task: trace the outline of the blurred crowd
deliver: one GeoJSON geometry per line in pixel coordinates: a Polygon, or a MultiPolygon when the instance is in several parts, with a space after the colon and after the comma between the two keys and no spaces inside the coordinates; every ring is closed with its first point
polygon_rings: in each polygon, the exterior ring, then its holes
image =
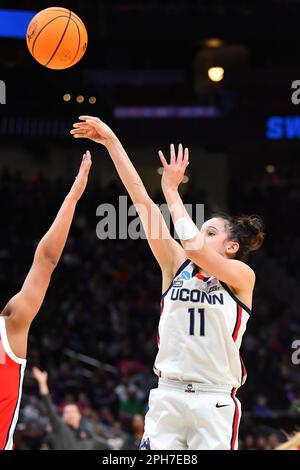
{"type": "MultiPolygon", "coordinates": [[[[117,203],[118,195],[126,192],[116,183],[111,183],[105,190],[93,181],[80,202],[67,245],[53,278],[43,306],[32,326],[28,351],[28,362],[19,422],[15,438],[15,449],[50,449],[63,447],[63,440],[58,442],[56,426],[66,435],[65,425],[72,431],[68,438],[95,448],[120,449],[137,449],[142,435],[149,390],[157,385],[157,379],[152,369],[157,347],[156,342],[161,290],[160,271],[145,240],[99,240],[96,235],[96,208],[101,202],[117,203]],[[34,370],[47,371],[48,403],[42,393],[41,375],[34,370]]],[[[242,422],[240,449],[272,449],[285,439],[282,430],[291,431],[300,421],[300,381],[299,366],[291,364],[292,341],[300,338],[300,313],[283,298],[281,303],[266,294],[257,271],[258,282],[255,291],[252,317],[243,342],[242,353],[248,372],[248,381],[238,395],[243,405],[244,415],[242,422]]],[[[51,181],[39,174],[32,175],[31,180],[25,180],[21,174],[3,170],[0,181],[0,194],[2,206],[2,229],[0,233],[0,291],[2,306],[19,289],[30,266],[36,244],[50,225],[72,182],[63,180],[51,181]]],[[[267,235],[264,250],[287,266],[291,273],[299,279],[300,273],[295,252],[300,246],[292,226],[287,223],[300,207],[300,183],[295,180],[283,185],[275,181],[259,181],[245,187],[233,181],[231,188],[236,197],[229,199],[232,213],[253,212],[261,214],[265,218],[267,235]]],[[[194,193],[187,202],[203,202],[204,195],[194,193]]]]}

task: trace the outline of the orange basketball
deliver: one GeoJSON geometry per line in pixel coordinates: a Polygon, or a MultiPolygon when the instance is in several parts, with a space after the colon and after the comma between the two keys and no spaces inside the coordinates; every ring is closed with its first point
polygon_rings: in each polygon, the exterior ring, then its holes
{"type": "Polygon", "coordinates": [[[87,48],[88,37],[86,27],[80,18],[74,13],[68,9],[57,7],[53,7],[42,10],[34,16],[28,26],[26,35],[27,45],[31,54],[39,63],[48,68],[53,69],[65,69],[70,67],[77,63],[83,56],[87,48]]]}

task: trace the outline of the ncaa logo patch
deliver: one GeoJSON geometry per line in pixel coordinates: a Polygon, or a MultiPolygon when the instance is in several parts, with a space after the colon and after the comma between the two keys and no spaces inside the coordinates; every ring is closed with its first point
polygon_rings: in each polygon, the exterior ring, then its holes
{"type": "Polygon", "coordinates": [[[187,271],[183,271],[181,275],[181,277],[185,280],[187,280],[191,278],[191,274],[187,271]]]}

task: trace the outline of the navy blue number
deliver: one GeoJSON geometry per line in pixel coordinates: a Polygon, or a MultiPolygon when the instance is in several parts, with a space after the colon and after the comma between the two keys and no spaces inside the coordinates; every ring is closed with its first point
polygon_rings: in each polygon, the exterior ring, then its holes
{"type": "MultiPolygon", "coordinates": [[[[190,315],[190,324],[189,333],[190,335],[194,335],[195,333],[195,309],[193,308],[189,308],[188,311],[190,315]]],[[[200,336],[205,336],[205,320],[204,309],[202,308],[197,310],[200,316],[200,336]]]]}

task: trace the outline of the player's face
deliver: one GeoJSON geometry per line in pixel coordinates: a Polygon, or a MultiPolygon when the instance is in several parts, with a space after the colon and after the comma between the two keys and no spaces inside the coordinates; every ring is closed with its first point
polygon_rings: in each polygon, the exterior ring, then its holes
{"type": "Polygon", "coordinates": [[[228,246],[233,245],[228,239],[228,233],[226,229],[226,223],[223,219],[219,218],[213,218],[206,221],[203,225],[201,231],[203,230],[205,238],[205,242],[213,249],[224,256],[227,256],[227,252],[228,246]]]}

